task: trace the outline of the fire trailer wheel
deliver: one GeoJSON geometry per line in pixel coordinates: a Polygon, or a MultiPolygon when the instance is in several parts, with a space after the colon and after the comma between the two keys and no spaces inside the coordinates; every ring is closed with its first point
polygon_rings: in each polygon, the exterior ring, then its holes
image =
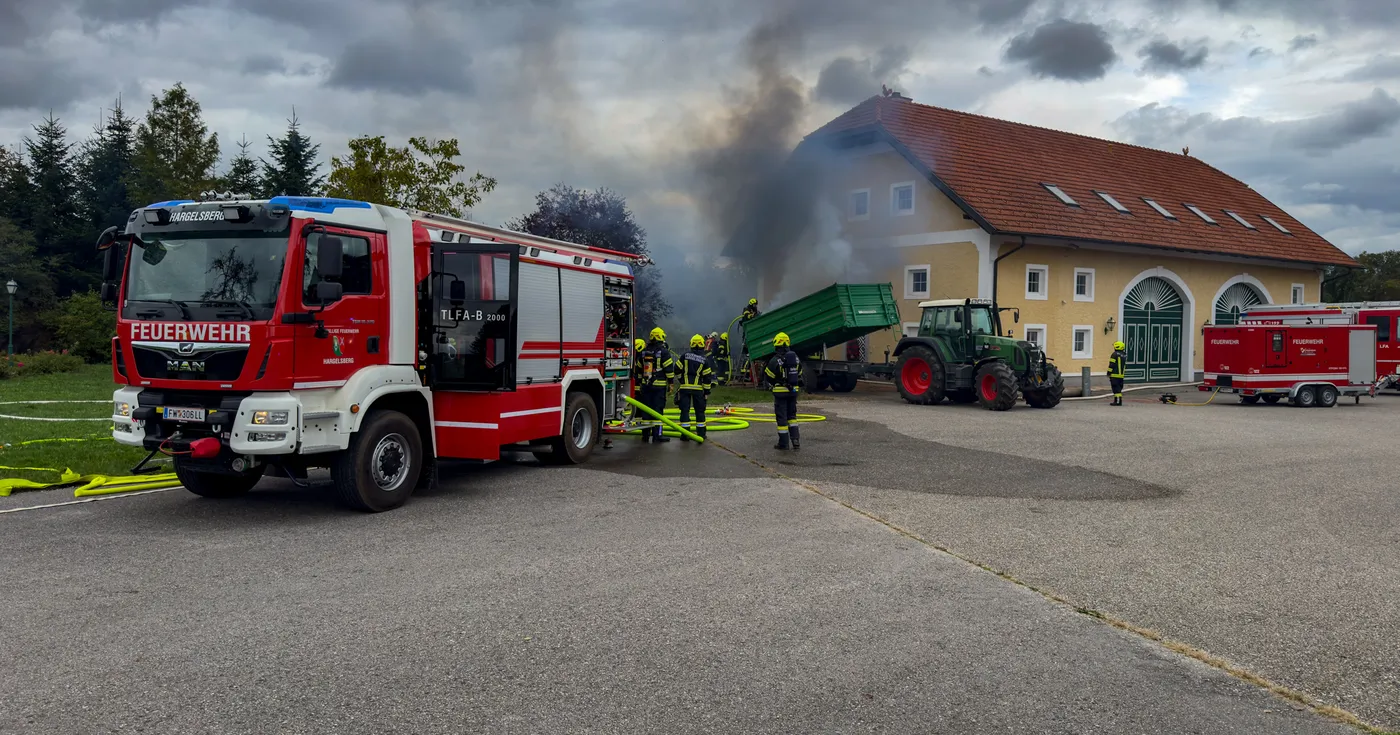
{"type": "Polygon", "coordinates": [[[1047,378],[1042,387],[1034,390],[1023,391],[1026,402],[1033,407],[1046,409],[1055,407],[1061,401],[1064,388],[1063,376],[1057,367],[1049,366],[1047,372],[1047,378]]]}
{"type": "Polygon", "coordinates": [[[1279,394],[1266,394],[1262,396],[1262,400],[1267,404],[1273,405],[1279,403],[1283,396],[1279,394]]]}
{"type": "Polygon", "coordinates": [[[372,413],[352,437],[348,448],[333,460],[330,470],[339,502],[350,508],[368,512],[380,512],[394,509],[406,503],[416,487],[423,465],[421,437],[416,424],[405,415],[396,411],[378,411],[372,413]]]}
{"type": "Polygon", "coordinates": [[[913,346],[901,353],[896,366],[896,372],[898,376],[897,386],[903,399],[911,404],[929,405],[941,402],[945,392],[945,377],[943,363],[929,348],[922,346],[913,346]]]}
{"type": "Polygon", "coordinates": [[[1243,395],[1239,398],[1241,403],[1247,405],[1252,405],[1257,404],[1260,400],[1260,396],[1256,395],[1243,395]]]}
{"type": "Polygon", "coordinates": [[[1294,400],[1294,404],[1298,407],[1315,407],[1317,400],[1316,392],[1314,388],[1310,386],[1306,386],[1299,389],[1296,394],[1294,400]]]}
{"type": "Polygon", "coordinates": [[[1001,361],[994,361],[985,364],[977,370],[975,381],[979,404],[986,409],[996,411],[1007,411],[1015,405],[1018,390],[1014,373],[1006,363],[1001,361]]]}
{"type": "Polygon", "coordinates": [[[195,495],[213,499],[226,499],[242,496],[251,490],[261,479],[264,467],[247,474],[238,475],[198,472],[188,468],[183,457],[176,456],[173,463],[175,474],[183,487],[195,495]]]}
{"type": "Polygon", "coordinates": [[[1336,387],[1328,385],[1320,387],[1317,392],[1318,405],[1321,407],[1333,407],[1337,404],[1339,393],[1336,387]]]}
{"type": "Polygon", "coordinates": [[[543,463],[557,465],[579,464],[587,460],[596,445],[600,431],[597,406],[590,395],[580,392],[569,393],[569,400],[565,407],[563,427],[564,434],[551,440],[548,451],[535,453],[536,458],[543,463]]]}

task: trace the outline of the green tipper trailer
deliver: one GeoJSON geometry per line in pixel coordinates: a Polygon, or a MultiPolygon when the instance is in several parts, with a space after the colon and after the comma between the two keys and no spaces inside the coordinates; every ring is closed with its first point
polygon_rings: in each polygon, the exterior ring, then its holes
{"type": "Polygon", "coordinates": [[[791,340],[792,348],[804,358],[809,392],[829,387],[842,392],[852,390],[861,376],[867,373],[892,374],[891,365],[822,359],[816,356],[826,349],[899,324],[900,316],[891,284],[843,284],[837,283],[752,319],[743,325],[744,341],[750,360],[757,365],[764,364],[774,352],[773,340],[778,332],[785,332],[791,340]]]}

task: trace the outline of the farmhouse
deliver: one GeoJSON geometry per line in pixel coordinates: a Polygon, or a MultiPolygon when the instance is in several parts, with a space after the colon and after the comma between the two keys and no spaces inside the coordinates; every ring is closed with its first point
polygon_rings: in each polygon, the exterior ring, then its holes
{"type": "MultiPolygon", "coordinates": [[[[799,146],[820,146],[832,152],[829,197],[842,210],[843,237],[853,245],[856,263],[879,264],[870,280],[893,282],[907,334],[918,330],[919,301],[943,298],[996,298],[1001,306],[1020,308],[1020,323],[1004,319],[1015,335],[1041,345],[1070,378],[1086,366],[1101,375],[1116,339],[1127,343],[1130,381],[1174,381],[1192,378],[1201,368],[1201,335],[1205,324],[1233,323],[1241,309],[1259,303],[1318,302],[1324,266],[1354,266],[1354,260],[1246,185],[1185,152],[1171,153],[914,103],[909,98],[888,91],[854,107],[808,136],[799,146]]],[[[869,336],[863,347],[871,360],[880,361],[898,335],[883,333],[869,336]]],[[[759,300],[772,295],[772,274],[759,273],[759,300]]]]}

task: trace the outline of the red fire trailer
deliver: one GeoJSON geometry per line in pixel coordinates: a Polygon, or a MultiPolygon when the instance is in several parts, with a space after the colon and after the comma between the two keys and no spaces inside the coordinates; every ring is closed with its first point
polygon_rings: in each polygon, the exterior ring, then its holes
{"type": "Polygon", "coordinates": [[[1374,396],[1377,389],[1389,384],[1393,377],[1378,380],[1376,369],[1376,326],[1368,324],[1263,325],[1259,324],[1205,327],[1204,382],[1200,389],[1240,394],[1244,403],[1276,403],[1286,398],[1296,407],[1334,406],[1340,396],[1353,396],[1358,404],[1362,395],[1374,396]]]}
{"type": "Polygon", "coordinates": [[[1400,321],[1400,301],[1365,302],[1259,305],[1250,308],[1240,315],[1240,324],[1282,324],[1286,325],[1329,324],[1375,325],[1377,376],[1384,376],[1400,373],[1400,321]]]}

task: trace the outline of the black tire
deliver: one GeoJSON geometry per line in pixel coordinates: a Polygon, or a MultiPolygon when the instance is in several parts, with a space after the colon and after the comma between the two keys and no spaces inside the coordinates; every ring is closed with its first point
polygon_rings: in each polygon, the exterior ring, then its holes
{"type": "Polygon", "coordinates": [[[1046,409],[1056,407],[1062,398],[1064,389],[1063,376],[1057,367],[1048,366],[1048,375],[1043,387],[1035,390],[1023,391],[1026,402],[1033,407],[1046,409]]]}
{"type": "Polygon", "coordinates": [[[1018,388],[1015,376],[1009,365],[1002,361],[998,360],[986,363],[977,370],[975,384],[979,404],[987,410],[1000,411],[1008,410],[1016,404],[1018,388]]]}
{"type": "Polygon", "coordinates": [[[818,373],[813,362],[809,361],[803,361],[803,384],[802,388],[806,393],[811,394],[818,393],[828,387],[828,382],[826,377],[818,373]]]}
{"type": "Polygon", "coordinates": [[[1305,386],[1297,391],[1294,400],[1294,405],[1300,407],[1315,407],[1317,399],[1315,389],[1310,386],[1305,386]]]}
{"type": "Polygon", "coordinates": [[[924,346],[911,346],[900,355],[895,367],[895,382],[903,399],[911,404],[928,405],[940,403],[945,395],[945,370],[940,358],[931,350],[924,346]]]}
{"type": "Polygon", "coordinates": [[[855,374],[845,374],[833,376],[831,387],[833,391],[840,393],[850,393],[858,386],[859,376],[855,374]]]}
{"type": "Polygon", "coordinates": [[[227,499],[241,496],[249,492],[261,479],[263,471],[259,469],[245,475],[232,475],[198,472],[184,466],[183,458],[176,456],[173,463],[175,473],[182,486],[192,493],[202,497],[214,499],[227,499]]]}
{"type": "Polygon", "coordinates": [[[550,451],[535,453],[535,457],[543,463],[554,465],[569,465],[583,463],[590,456],[598,440],[601,430],[596,404],[590,395],[580,392],[574,392],[569,394],[564,413],[563,435],[550,440],[550,451]]]}
{"type": "Polygon", "coordinates": [[[976,392],[972,389],[955,389],[947,392],[947,396],[950,402],[957,404],[967,404],[976,403],[978,399],[976,392]]]}
{"type": "Polygon", "coordinates": [[[413,493],[423,468],[422,439],[417,425],[407,416],[395,410],[371,411],[359,430],[351,438],[348,449],[338,454],[332,461],[330,469],[336,495],[341,504],[353,509],[369,512],[382,512],[402,506],[413,493]]]}
{"type": "Polygon", "coordinates": [[[1283,397],[1281,394],[1266,394],[1262,396],[1262,400],[1267,404],[1273,405],[1278,404],[1283,397]]]}
{"type": "Polygon", "coordinates": [[[1339,396],[1339,392],[1335,386],[1327,385],[1318,387],[1317,396],[1318,406],[1330,408],[1337,404],[1339,396]]]}
{"type": "Polygon", "coordinates": [[[1261,397],[1257,395],[1246,395],[1240,397],[1240,403],[1248,405],[1252,405],[1256,404],[1260,401],[1261,397]]]}

